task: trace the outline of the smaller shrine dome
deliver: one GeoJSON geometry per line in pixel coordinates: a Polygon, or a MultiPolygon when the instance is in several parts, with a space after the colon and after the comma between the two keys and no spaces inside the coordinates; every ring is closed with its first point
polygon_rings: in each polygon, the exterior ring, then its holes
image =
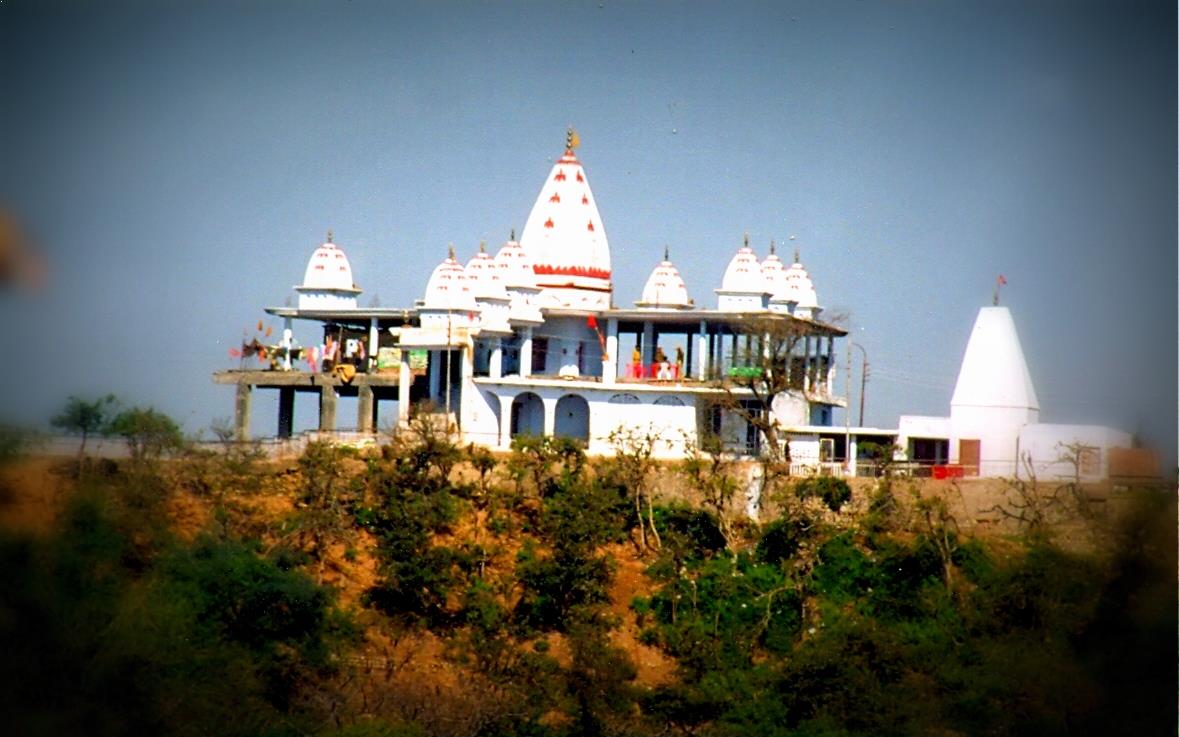
{"type": "Polygon", "coordinates": [[[749,247],[747,235],[743,247],[738,250],[729,263],[722,280],[721,290],[725,292],[736,293],[764,294],[769,291],[759,260],[753,250],[749,247]]]}
{"type": "Polygon", "coordinates": [[[788,288],[787,268],[780,258],[776,255],[776,246],[771,240],[769,256],[761,263],[762,273],[772,300],[783,299],[788,288]]]}
{"type": "Polygon", "coordinates": [[[536,277],[531,258],[516,239],[515,231],[513,230],[508,241],[500,249],[494,259],[502,283],[506,288],[519,287],[536,288],[536,277]]]}
{"type": "Polygon", "coordinates": [[[812,311],[817,312],[819,308],[816,290],[810,277],[800,261],[799,254],[796,249],[794,261],[785,274],[787,288],[782,297],[797,304],[796,310],[812,311]]]}
{"type": "Polygon", "coordinates": [[[354,292],[360,291],[354,284],[351,266],[344,252],[333,243],[332,233],[329,231],[325,242],[314,251],[306,267],[303,283],[299,288],[303,290],[354,292]]]}
{"type": "Polygon", "coordinates": [[[475,310],[476,303],[470,287],[470,283],[463,266],[456,260],[452,246],[447,258],[435,268],[427,284],[423,301],[423,308],[431,310],[475,310]]]}
{"type": "Polygon", "coordinates": [[[468,261],[464,271],[472,294],[476,299],[487,298],[507,299],[507,293],[505,289],[499,266],[491,255],[487,253],[485,244],[481,242],[478,253],[468,261]]]}
{"type": "Polygon", "coordinates": [[[693,306],[684,282],[678,270],[669,259],[669,251],[665,249],[663,259],[653,270],[644,287],[641,298],[635,305],[641,307],[685,309],[693,306]]]}

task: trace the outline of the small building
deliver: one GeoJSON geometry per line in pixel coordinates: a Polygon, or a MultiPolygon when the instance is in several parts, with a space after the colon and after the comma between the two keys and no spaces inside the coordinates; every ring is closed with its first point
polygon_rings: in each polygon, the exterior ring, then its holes
{"type": "Polygon", "coordinates": [[[901,458],[926,465],[951,467],[964,475],[990,477],[1028,477],[1093,481],[1109,478],[1111,450],[1132,448],[1132,437],[1127,433],[1102,426],[1040,424],[1040,407],[1011,313],[1006,307],[996,305],[980,308],[967,345],[952,398],[949,417],[901,415],[897,434],[901,458]]]}

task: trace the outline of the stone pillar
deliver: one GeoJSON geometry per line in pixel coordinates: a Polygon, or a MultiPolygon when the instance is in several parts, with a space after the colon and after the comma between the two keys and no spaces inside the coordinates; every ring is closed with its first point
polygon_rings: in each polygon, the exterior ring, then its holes
{"type": "Polygon", "coordinates": [[[492,348],[489,360],[489,378],[498,379],[502,377],[503,339],[498,337],[492,339],[492,348]]]}
{"type": "Polygon", "coordinates": [[[245,383],[238,383],[236,387],[235,400],[235,434],[238,441],[247,441],[250,436],[250,430],[252,386],[245,383]]]}
{"type": "Polygon", "coordinates": [[[319,427],[319,431],[334,431],[336,428],[336,417],[337,395],[335,386],[328,384],[321,385],[320,398],[319,427]]]}
{"type": "Polygon", "coordinates": [[[279,392],[278,429],[277,434],[279,438],[290,438],[293,433],[293,421],[295,397],[296,393],[294,387],[280,387],[279,392]]]}
{"type": "Polygon", "coordinates": [[[398,425],[404,425],[408,422],[410,410],[410,390],[412,382],[412,374],[410,368],[409,349],[402,347],[400,356],[398,390],[398,425]]]}
{"type": "Polygon", "coordinates": [[[602,383],[607,384],[614,384],[617,378],[618,356],[618,322],[616,318],[608,318],[607,323],[607,328],[605,352],[602,358],[602,383]]]}
{"type": "Polygon", "coordinates": [[[523,337],[520,347],[519,365],[520,369],[520,375],[523,379],[532,375],[532,366],[533,328],[529,326],[523,329],[523,337]]]}
{"type": "Polygon", "coordinates": [[[372,433],[374,430],[374,416],[375,400],[373,390],[371,386],[367,384],[362,384],[358,387],[357,422],[357,427],[359,432],[366,433],[372,433]]]}

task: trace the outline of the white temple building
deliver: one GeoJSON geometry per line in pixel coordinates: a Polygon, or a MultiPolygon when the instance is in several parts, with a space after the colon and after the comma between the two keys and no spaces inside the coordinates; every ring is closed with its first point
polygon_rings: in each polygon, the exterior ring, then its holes
{"type": "Polygon", "coordinates": [[[1005,477],[1069,478],[1078,475],[1087,482],[1108,477],[1110,450],[1132,448],[1132,437],[1126,432],[1099,426],[1041,424],[1039,403],[1010,310],[998,305],[980,309],[966,348],[947,417],[901,415],[897,438],[905,458],[961,467],[968,476],[1005,477]],[[1075,454],[1075,463],[1068,458],[1075,454]]]}
{"type": "MultiPolygon", "coordinates": [[[[311,254],[296,306],[265,309],[284,320],[283,340],[269,371],[224,371],[214,375],[217,382],[237,385],[238,436],[248,435],[250,396],[255,387],[280,390],[278,437],[291,436],[295,393],[318,394],[321,431],[335,431],[337,397],[358,397],[358,431],[375,432],[381,402],[396,402],[396,424],[406,423],[413,406],[428,408],[455,430],[460,440],[506,451],[520,435],[566,436],[584,441],[589,454],[613,453],[611,437],[618,430],[654,431],[661,439],[656,455],[673,458],[707,436],[719,438],[733,454],[760,453],[765,439],[730,406],[747,400],[728,378],[755,369],[768,346],[768,334],[750,334],[753,321],[775,321],[797,337],[782,364],[790,387],[773,398],[772,409],[795,472],[853,472],[864,440],[898,449],[898,459],[935,466],[959,466],[969,474],[1010,476],[1018,472],[1016,459],[1029,452],[1044,472],[1054,472],[1061,444],[1080,441],[1102,450],[1131,444],[1128,435],[1104,428],[1039,425],[1039,406],[1010,313],[1000,306],[982,309],[967,347],[948,417],[901,416],[898,429],[833,425],[835,407],[847,407],[846,398],[835,391],[837,344],[847,331],[824,322],[816,288],[795,249],[789,266],[778,256],[773,242],[763,260],[744,238],[720,276],[714,308],[700,307],[665,248],[632,308],[616,306],[607,232],[570,130],[563,153],[544,179],[518,242],[514,232],[492,255],[483,244],[463,264],[453,247],[424,282],[422,297],[410,308],[358,307],[358,289],[345,253],[330,237],[311,254]],[[292,342],[292,321],[297,319],[322,324],[326,343],[319,352],[301,351],[292,342]]],[[[1105,474],[1104,460],[1085,467],[1096,476],[1105,474]]]]}

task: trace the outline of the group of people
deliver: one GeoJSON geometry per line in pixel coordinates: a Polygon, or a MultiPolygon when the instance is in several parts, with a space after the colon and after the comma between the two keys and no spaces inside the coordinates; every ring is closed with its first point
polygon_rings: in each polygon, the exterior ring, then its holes
{"type": "MultiPolygon", "coordinates": [[[[682,347],[677,346],[675,350],[674,368],[661,346],[657,345],[654,350],[652,369],[654,373],[654,378],[661,380],[671,380],[680,378],[683,374],[684,352],[682,347]]],[[[643,373],[642,352],[637,342],[632,354],[632,363],[636,377],[641,377],[643,373]]]]}

